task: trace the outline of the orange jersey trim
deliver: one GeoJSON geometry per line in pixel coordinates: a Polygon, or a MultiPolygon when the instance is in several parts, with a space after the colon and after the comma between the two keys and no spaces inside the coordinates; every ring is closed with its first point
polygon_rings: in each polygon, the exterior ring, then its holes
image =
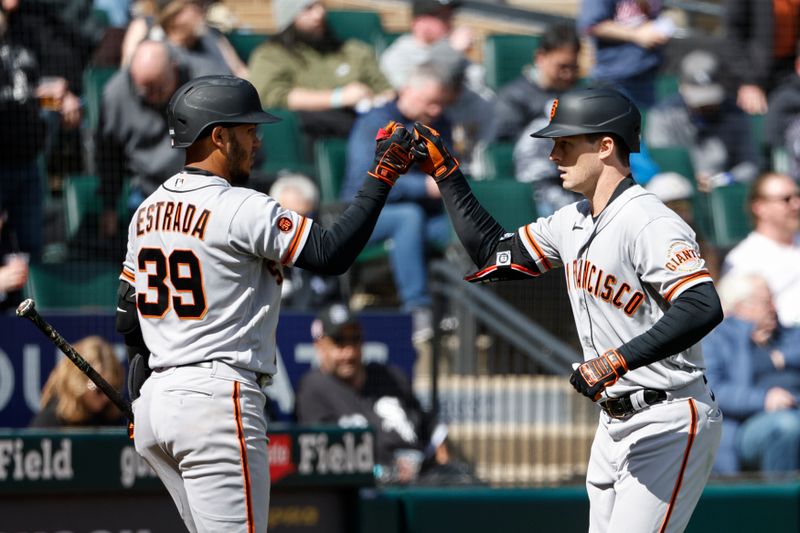
{"type": "Polygon", "coordinates": [[[711,280],[710,273],[706,270],[702,270],[680,281],[667,292],[664,297],[667,301],[671,301],[676,292],[682,287],[688,283],[704,277],[711,280]]]}
{"type": "Polygon", "coordinates": [[[687,444],[679,473],[675,484],[672,493],[665,516],[659,529],[659,533],[665,532],[680,490],[693,443],[697,433],[698,417],[697,408],[694,399],[688,399],[690,409],[691,423],[687,444]]]}
{"type": "Polygon", "coordinates": [[[232,398],[233,399],[235,420],[237,429],[237,436],[239,444],[244,484],[244,495],[247,519],[247,529],[248,533],[254,533],[254,522],[251,498],[251,486],[247,456],[246,445],[239,400],[240,398],[240,383],[234,380],[234,386],[232,398]]]}
{"type": "MultiPolygon", "coordinates": [[[[495,271],[499,268],[497,265],[492,265],[465,277],[464,278],[465,281],[472,281],[483,277],[495,271]]],[[[508,266],[513,270],[520,272],[533,277],[538,277],[540,273],[529,269],[521,265],[512,263],[508,266]]]]}
{"type": "Polygon", "coordinates": [[[534,250],[538,256],[538,261],[541,261],[545,271],[551,270],[552,266],[542,250],[531,233],[528,225],[526,225],[524,235],[530,245],[534,250]]]}
{"type": "Polygon", "coordinates": [[[297,249],[302,238],[307,221],[306,217],[301,216],[300,224],[290,245],[287,251],[281,261],[281,264],[286,265],[290,261],[297,249]]]}
{"type": "Polygon", "coordinates": [[[132,282],[130,283],[135,283],[135,275],[131,272],[125,269],[124,268],[121,272],[121,277],[125,278],[126,280],[132,282]]]}

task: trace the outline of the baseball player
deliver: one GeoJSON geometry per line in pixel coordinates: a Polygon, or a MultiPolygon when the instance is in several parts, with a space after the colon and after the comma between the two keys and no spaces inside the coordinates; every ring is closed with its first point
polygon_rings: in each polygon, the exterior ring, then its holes
{"type": "Polygon", "coordinates": [[[590,500],[590,532],[683,532],[708,478],[720,438],[722,416],[704,378],[704,365],[698,342],[723,318],[719,300],[690,228],[677,215],[632,180],[628,162],[629,153],[639,151],[640,113],[631,101],[612,89],[584,89],[567,92],[552,105],[550,123],[532,136],[555,138],[550,158],[557,164],[564,187],[586,197],[509,234],[480,206],[437,132],[419,122],[414,129],[420,145],[413,151],[417,162],[436,180],[457,233],[479,270],[466,278],[471,281],[491,281],[533,277],[562,266],[585,361],[575,365],[569,380],[576,390],[599,404],[601,411],[587,472],[587,487],[590,500]]]}
{"type": "Polygon", "coordinates": [[[134,437],[136,450],[147,460],[169,491],[188,529],[193,532],[263,532],[267,531],[269,480],[264,388],[276,371],[275,340],[284,267],[293,265],[326,274],[341,274],[348,268],[365,245],[393,182],[410,167],[411,132],[392,124],[378,133],[375,163],[354,202],[328,231],[295,212],[284,209],[270,197],[244,187],[260,143],[255,125],[279,120],[262,110],[256,90],[248,81],[230,76],[206,76],[187,82],[172,96],[168,108],[168,121],[174,148],[186,148],[186,167],[163,183],[136,211],[129,226],[127,254],[122,268],[117,326],[139,350],[132,358],[130,390],[136,422],[134,437]]]}

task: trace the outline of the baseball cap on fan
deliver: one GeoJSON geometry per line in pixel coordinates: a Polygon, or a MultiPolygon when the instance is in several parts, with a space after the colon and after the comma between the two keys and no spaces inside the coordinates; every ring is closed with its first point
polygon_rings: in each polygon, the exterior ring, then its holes
{"type": "Polygon", "coordinates": [[[462,2],[459,0],[413,0],[413,11],[412,16],[416,17],[424,15],[435,15],[446,8],[454,9],[460,6],[462,2]]]}
{"type": "Polygon", "coordinates": [[[725,89],[721,81],[721,65],[719,59],[711,52],[704,50],[696,50],[687,54],[680,62],[680,74],[679,91],[688,106],[694,108],[718,105],[725,99],[725,89]]]}
{"type": "Polygon", "coordinates": [[[645,186],[646,190],[656,195],[664,203],[672,202],[678,200],[690,200],[694,194],[694,190],[691,183],[686,177],[674,172],[663,172],[655,175],[645,186]]]}
{"type": "Polygon", "coordinates": [[[360,332],[360,323],[357,318],[351,311],[348,306],[340,303],[335,303],[326,307],[320,312],[312,323],[311,328],[312,339],[317,340],[323,337],[331,337],[335,342],[342,338],[345,331],[348,326],[354,326],[358,327],[360,332]]]}
{"type": "Polygon", "coordinates": [[[312,5],[317,3],[320,0],[272,0],[272,13],[277,31],[282,32],[292,25],[296,17],[304,10],[312,5]]]}

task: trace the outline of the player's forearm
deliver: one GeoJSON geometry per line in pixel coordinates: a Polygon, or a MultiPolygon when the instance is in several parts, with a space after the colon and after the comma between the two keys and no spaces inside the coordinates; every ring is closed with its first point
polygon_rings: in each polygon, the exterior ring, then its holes
{"type": "Polygon", "coordinates": [[[623,42],[634,42],[633,31],[630,27],[608,20],[607,20],[590,27],[587,32],[596,38],[623,42]]]}
{"type": "Polygon", "coordinates": [[[477,267],[483,265],[495,250],[500,237],[506,232],[503,228],[481,205],[475,197],[461,171],[456,169],[448,178],[438,182],[444,203],[457,235],[477,267]]]}
{"type": "Polygon", "coordinates": [[[712,283],[703,283],[687,290],[679,296],[661,318],[647,331],[624,344],[618,348],[630,369],[644,366],[685,350],[698,342],[723,320],[723,315],[720,301],[712,283]]]}
{"type": "Polygon", "coordinates": [[[322,111],[331,109],[337,107],[334,95],[334,90],[321,90],[302,88],[293,88],[289,93],[287,97],[287,104],[289,109],[296,111],[322,111]]]}
{"type": "Polygon", "coordinates": [[[320,274],[337,275],[344,273],[353,263],[368,241],[371,235],[382,207],[391,188],[388,184],[372,177],[368,177],[354,199],[331,228],[326,229],[317,224],[313,225],[306,243],[296,263],[297,266],[320,274]]]}

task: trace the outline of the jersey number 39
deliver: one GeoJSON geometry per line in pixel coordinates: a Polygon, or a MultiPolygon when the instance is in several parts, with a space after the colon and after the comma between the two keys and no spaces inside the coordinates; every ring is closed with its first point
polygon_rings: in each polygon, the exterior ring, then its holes
{"type": "Polygon", "coordinates": [[[142,316],[149,318],[162,318],[172,306],[180,319],[202,319],[207,310],[207,303],[205,298],[201,265],[196,255],[190,250],[173,250],[167,258],[161,248],[142,248],[138,255],[138,271],[147,273],[147,291],[137,294],[137,306],[142,316]],[[154,292],[156,296],[155,301],[151,300],[154,292]],[[176,294],[173,294],[167,280],[176,294]]]}

